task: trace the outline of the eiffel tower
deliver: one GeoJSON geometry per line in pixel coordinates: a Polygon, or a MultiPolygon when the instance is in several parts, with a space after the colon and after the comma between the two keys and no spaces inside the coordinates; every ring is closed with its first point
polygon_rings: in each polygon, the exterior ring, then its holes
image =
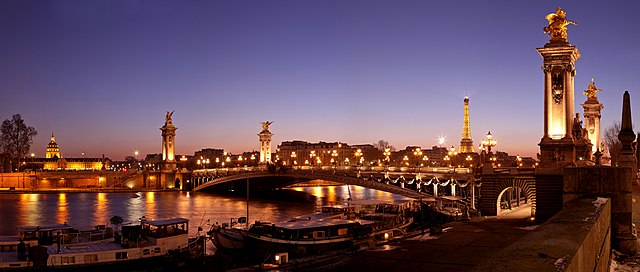
{"type": "Polygon", "coordinates": [[[462,134],[462,140],[461,138],[459,153],[471,153],[475,152],[473,142],[471,138],[470,126],[469,115],[469,97],[465,95],[464,102],[464,122],[462,134]]]}

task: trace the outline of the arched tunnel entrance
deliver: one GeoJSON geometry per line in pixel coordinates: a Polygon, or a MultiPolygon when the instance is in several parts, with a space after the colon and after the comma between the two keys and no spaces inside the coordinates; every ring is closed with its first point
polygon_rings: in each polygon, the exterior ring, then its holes
{"type": "Polygon", "coordinates": [[[506,213],[513,213],[516,208],[521,214],[525,213],[522,209],[528,209],[528,216],[535,216],[536,206],[536,199],[535,178],[527,176],[491,175],[482,177],[481,182],[481,195],[479,199],[479,209],[482,215],[491,216],[502,216],[506,213]]]}

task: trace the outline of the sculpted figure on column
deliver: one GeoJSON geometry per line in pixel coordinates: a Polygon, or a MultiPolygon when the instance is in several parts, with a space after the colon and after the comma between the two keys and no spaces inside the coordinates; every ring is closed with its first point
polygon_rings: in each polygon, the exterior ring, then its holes
{"type": "Polygon", "coordinates": [[[545,18],[549,22],[549,26],[543,28],[544,32],[550,36],[550,42],[555,43],[568,43],[567,36],[567,26],[571,24],[576,25],[576,23],[566,19],[566,12],[559,7],[555,13],[548,14],[545,18]]]}

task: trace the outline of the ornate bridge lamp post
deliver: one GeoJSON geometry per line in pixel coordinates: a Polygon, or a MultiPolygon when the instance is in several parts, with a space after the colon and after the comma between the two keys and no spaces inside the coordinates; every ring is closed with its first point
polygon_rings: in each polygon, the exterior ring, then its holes
{"type": "Polygon", "coordinates": [[[338,162],[337,160],[338,154],[336,150],[332,150],[331,155],[332,159],[331,160],[332,165],[333,164],[334,170],[334,172],[337,167],[338,162]]]}
{"type": "Polygon", "coordinates": [[[482,140],[482,144],[485,148],[487,151],[487,157],[488,157],[490,161],[492,157],[491,148],[495,146],[496,146],[497,142],[493,137],[490,131],[489,131],[486,136],[486,139],[482,140]]]}
{"type": "Polygon", "coordinates": [[[450,165],[453,165],[454,171],[455,173],[456,161],[455,159],[458,153],[453,145],[448,153],[449,158],[450,156],[450,165]]]}
{"type": "Polygon", "coordinates": [[[386,167],[387,173],[389,168],[390,162],[390,154],[391,156],[390,148],[385,148],[384,152],[383,153],[384,157],[385,155],[385,161],[386,167]]]}
{"type": "Polygon", "coordinates": [[[482,173],[484,174],[488,174],[493,172],[493,163],[495,160],[492,155],[491,150],[492,147],[496,146],[497,142],[493,137],[489,131],[486,136],[486,139],[482,140],[482,142],[483,150],[487,150],[486,155],[484,159],[484,161],[482,173]]]}
{"type": "Polygon", "coordinates": [[[416,147],[413,153],[416,158],[416,172],[420,173],[421,168],[420,163],[420,159],[422,156],[423,152],[422,152],[420,147],[416,147]]]}
{"type": "Polygon", "coordinates": [[[356,157],[357,171],[358,171],[357,176],[360,177],[360,166],[364,158],[362,158],[363,154],[361,149],[357,149],[354,155],[356,157]]]}
{"type": "Polygon", "coordinates": [[[312,171],[314,167],[313,167],[315,160],[316,154],[315,150],[311,150],[309,155],[310,159],[309,160],[311,165],[311,169],[312,171]]]}
{"type": "Polygon", "coordinates": [[[295,151],[292,151],[291,153],[291,157],[293,161],[292,163],[292,167],[297,166],[297,159],[296,161],[297,155],[295,151]]]}
{"type": "Polygon", "coordinates": [[[467,155],[467,158],[466,156],[465,160],[471,169],[473,162],[473,157],[472,159],[471,155],[467,155]]]}

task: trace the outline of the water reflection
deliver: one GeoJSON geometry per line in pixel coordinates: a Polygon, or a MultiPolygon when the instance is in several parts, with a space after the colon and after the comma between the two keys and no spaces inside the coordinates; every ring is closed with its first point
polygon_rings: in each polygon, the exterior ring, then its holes
{"type": "Polygon", "coordinates": [[[60,193],[58,199],[58,203],[57,216],[60,222],[67,222],[68,220],[68,204],[65,193],[60,193]]]}
{"type": "MultiPolygon", "coordinates": [[[[246,215],[246,200],[244,195],[238,196],[219,195],[200,192],[196,193],[184,192],[149,192],[141,193],[141,197],[132,198],[130,193],[77,193],[55,194],[0,194],[0,212],[2,223],[0,227],[0,235],[14,235],[17,227],[31,225],[48,225],[66,222],[75,228],[90,229],[97,225],[108,224],[111,217],[117,215],[123,217],[125,223],[137,224],[142,216],[151,219],[159,219],[175,217],[183,217],[191,220],[190,229],[194,234],[200,225],[207,229],[207,224],[215,222],[229,222],[230,218],[237,218],[246,215]]],[[[275,222],[287,220],[298,215],[310,213],[324,205],[345,201],[349,196],[348,188],[344,186],[333,186],[329,187],[297,187],[290,190],[279,190],[273,195],[252,194],[250,201],[250,221],[258,220],[275,222]]],[[[354,199],[370,199],[370,195],[382,200],[392,201],[403,197],[383,192],[377,193],[373,190],[351,185],[351,194],[354,199]]]]}

